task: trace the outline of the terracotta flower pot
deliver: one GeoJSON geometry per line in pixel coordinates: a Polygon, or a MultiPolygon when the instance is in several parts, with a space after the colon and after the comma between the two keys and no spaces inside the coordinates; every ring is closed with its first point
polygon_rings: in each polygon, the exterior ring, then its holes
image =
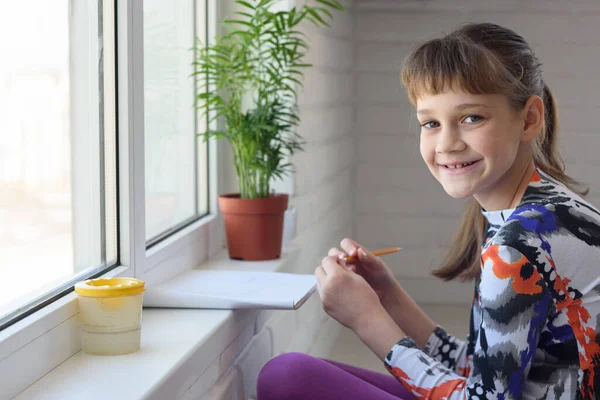
{"type": "Polygon", "coordinates": [[[266,198],[256,199],[240,199],[239,194],[226,194],[219,196],[219,207],[224,217],[228,248],[230,258],[250,261],[269,260],[280,258],[281,253],[284,213],[288,206],[288,194],[275,194],[266,198]]]}

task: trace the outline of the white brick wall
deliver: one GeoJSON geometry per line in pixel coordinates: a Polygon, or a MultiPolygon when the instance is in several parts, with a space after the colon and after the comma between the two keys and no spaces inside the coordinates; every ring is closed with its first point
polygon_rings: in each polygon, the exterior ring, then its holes
{"type": "Polygon", "coordinates": [[[295,242],[302,250],[296,272],[312,273],[330,247],[337,246],[343,237],[353,235],[353,219],[354,201],[353,190],[355,179],[355,154],[356,142],[354,134],[355,119],[354,90],[355,45],[353,39],[354,14],[349,10],[343,14],[337,13],[330,29],[315,29],[311,23],[302,27],[307,34],[311,49],[306,60],[314,66],[305,72],[305,88],[298,93],[302,122],[298,131],[307,141],[306,151],[295,155],[292,160],[297,170],[295,177],[295,197],[291,200],[298,212],[297,236],[295,242]]]}
{"type": "Polygon", "coordinates": [[[600,111],[600,80],[596,79],[595,73],[600,63],[600,2],[593,0],[562,1],[558,0],[506,0],[500,1],[452,0],[355,0],[356,26],[355,31],[356,61],[355,66],[357,118],[356,238],[371,247],[401,246],[405,250],[385,258],[407,290],[420,302],[464,303],[471,300],[471,285],[454,284],[450,286],[428,277],[430,270],[440,262],[455,229],[464,203],[449,198],[430,175],[418,152],[418,128],[412,107],[399,83],[399,71],[403,58],[423,40],[448,32],[462,22],[494,22],[513,29],[526,38],[543,63],[545,80],[557,98],[561,123],[561,145],[569,173],[576,179],[586,182],[591,188],[590,199],[600,206],[600,197],[596,191],[600,186],[600,135],[591,117],[600,111]]]}

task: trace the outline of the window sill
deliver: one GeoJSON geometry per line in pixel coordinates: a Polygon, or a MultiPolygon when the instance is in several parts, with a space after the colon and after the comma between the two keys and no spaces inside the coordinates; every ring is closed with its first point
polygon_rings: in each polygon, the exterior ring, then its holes
{"type": "MultiPolygon", "coordinates": [[[[30,399],[34,398],[55,399],[85,398],[89,400],[98,399],[134,399],[138,398],[177,399],[210,367],[215,366],[224,373],[233,361],[220,356],[234,340],[256,317],[257,311],[245,310],[144,309],[142,321],[142,337],[141,350],[137,353],[120,356],[92,356],[80,351],[22,392],[15,399],[30,399]],[[98,382],[106,382],[101,387],[98,382]]],[[[220,252],[211,260],[201,265],[202,269],[229,269],[275,271],[285,271],[292,267],[299,253],[298,248],[288,248],[280,260],[261,262],[247,262],[230,260],[226,251],[220,252]]]]}

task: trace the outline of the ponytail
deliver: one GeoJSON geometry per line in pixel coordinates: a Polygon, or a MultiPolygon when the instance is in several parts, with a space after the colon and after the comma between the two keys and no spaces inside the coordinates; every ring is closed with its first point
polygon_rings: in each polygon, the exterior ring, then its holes
{"type": "Polygon", "coordinates": [[[543,99],[545,112],[544,131],[544,142],[546,143],[542,148],[544,154],[551,155],[555,152],[555,136],[558,131],[558,112],[555,99],[548,86],[544,82],[543,93],[543,99]]]}
{"type": "Polygon", "coordinates": [[[545,119],[543,131],[537,138],[533,148],[533,157],[535,165],[542,171],[556,179],[575,192],[581,195],[585,195],[590,191],[583,185],[566,174],[564,162],[557,148],[559,123],[558,120],[558,112],[555,99],[551,91],[548,86],[544,83],[543,92],[543,99],[545,111],[545,119]]]}

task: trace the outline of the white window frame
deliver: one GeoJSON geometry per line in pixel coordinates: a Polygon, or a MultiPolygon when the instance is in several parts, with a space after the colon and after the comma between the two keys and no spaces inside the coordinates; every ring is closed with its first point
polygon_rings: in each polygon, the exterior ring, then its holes
{"type": "MultiPolygon", "coordinates": [[[[217,144],[213,139],[209,140],[209,214],[146,251],[145,221],[144,153],[138,149],[144,149],[143,0],[115,0],[117,4],[118,64],[118,95],[119,185],[119,253],[120,265],[104,276],[134,276],[144,280],[149,284],[159,282],[199,265],[222,248],[223,238],[217,213],[217,167],[218,163],[217,144]]],[[[71,293],[0,332],[0,385],[3,396],[13,397],[81,349],[80,325],[76,295],[71,293]]],[[[209,37],[213,37],[216,30],[218,0],[208,0],[209,37]]]]}

